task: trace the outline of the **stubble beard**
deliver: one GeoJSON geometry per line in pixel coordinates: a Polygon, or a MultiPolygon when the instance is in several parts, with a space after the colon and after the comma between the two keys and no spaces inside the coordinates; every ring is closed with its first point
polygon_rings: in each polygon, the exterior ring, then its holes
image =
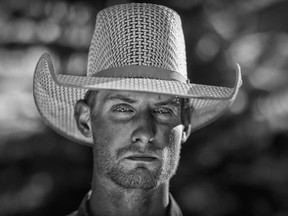
{"type": "MultiPolygon", "coordinates": [[[[158,155],[162,155],[162,164],[156,170],[152,171],[143,166],[144,167],[139,166],[131,170],[128,170],[120,164],[115,162],[116,158],[110,154],[110,152],[102,145],[96,142],[96,147],[94,151],[95,157],[95,164],[97,168],[97,172],[104,175],[117,185],[125,189],[136,189],[148,191],[156,188],[162,183],[170,179],[175,173],[177,169],[180,157],[180,146],[176,146],[175,148],[168,148],[160,150],[158,148],[157,153],[158,155]],[[164,158],[164,154],[169,156],[166,158],[164,158]],[[167,155],[164,151],[169,151],[167,155]]],[[[136,149],[134,147],[130,147],[122,150],[124,151],[129,151],[129,150],[133,151],[136,149]]],[[[155,149],[152,150],[155,152],[155,149]]]]}

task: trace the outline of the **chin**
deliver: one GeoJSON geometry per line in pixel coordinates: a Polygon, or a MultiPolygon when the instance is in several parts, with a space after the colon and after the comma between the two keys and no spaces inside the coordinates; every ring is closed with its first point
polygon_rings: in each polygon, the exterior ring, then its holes
{"type": "Polygon", "coordinates": [[[159,172],[152,172],[145,168],[138,167],[138,168],[131,170],[128,172],[119,172],[119,169],[115,174],[115,172],[109,174],[110,179],[114,182],[119,186],[126,189],[136,189],[148,191],[156,188],[162,183],[159,172]]]}

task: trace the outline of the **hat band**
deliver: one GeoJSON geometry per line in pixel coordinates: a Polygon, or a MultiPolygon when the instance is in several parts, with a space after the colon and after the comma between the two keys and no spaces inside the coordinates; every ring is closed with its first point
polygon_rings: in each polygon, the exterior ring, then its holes
{"type": "Polygon", "coordinates": [[[188,79],[178,72],[173,71],[166,69],[149,66],[137,65],[131,65],[129,66],[125,66],[110,68],[100,71],[92,75],[94,77],[106,77],[127,78],[149,78],[153,79],[170,80],[174,80],[185,83],[189,83],[189,79],[188,79]]]}

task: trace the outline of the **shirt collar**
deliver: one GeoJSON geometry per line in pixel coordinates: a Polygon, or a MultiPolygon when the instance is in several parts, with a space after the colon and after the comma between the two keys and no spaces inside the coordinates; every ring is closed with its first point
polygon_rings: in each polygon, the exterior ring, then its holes
{"type": "MultiPolygon", "coordinates": [[[[68,216],[91,216],[91,214],[89,212],[89,202],[88,202],[90,198],[91,194],[91,190],[90,190],[83,199],[78,210],[79,211],[74,212],[68,216]]],[[[180,208],[171,194],[169,194],[169,199],[168,212],[169,212],[167,216],[182,216],[182,212],[180,208]]]]}

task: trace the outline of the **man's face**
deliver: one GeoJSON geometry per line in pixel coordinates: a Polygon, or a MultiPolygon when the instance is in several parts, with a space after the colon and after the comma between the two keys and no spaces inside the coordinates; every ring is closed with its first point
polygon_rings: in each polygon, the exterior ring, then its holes
{"type": "Polygon", "coordinates": [[[181,107],[180,100],[174,97],[158,94],[127,92],[129,91],[99,91],[96,97],[95,103],[91,107],[91,125],[93,134],[94,146],[94,164],[96,175],[100,175],[104,176],[120,186],[129,189],[142,189],[147,190],[152,189],[169,180],[175,172],[178,166],[183,128],[181,121],[181,107]]]}

